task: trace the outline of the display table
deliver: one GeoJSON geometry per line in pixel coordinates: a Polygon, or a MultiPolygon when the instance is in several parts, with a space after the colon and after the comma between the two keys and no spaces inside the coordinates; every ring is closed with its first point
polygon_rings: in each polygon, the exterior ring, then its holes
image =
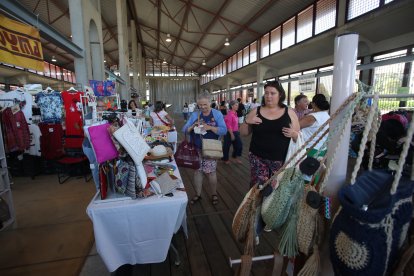
{"type": "MultiPolygon", "coordinates": [[[[188,200],[186,192],[176,190],[173,197],[159,197],[156,195],[143,199],[132,199],[127,197],[105,200],[99,200],[99,193],[97,193],[87,208],[87,212],[93,223],[94,232],[97,251],[106,265],[109,271],[113,272],[119,267],[125,264],[135,264],[156,263],[163,262],[167,256],[173,234],[176,233],[182,225],[185,234],[187,234],[186,215],[186,208],[188,200]]],[[[173,173],[180,178],[178,168],[173,173]]],[[[171,163],[176,167],[175,160],[171,163]]]]}

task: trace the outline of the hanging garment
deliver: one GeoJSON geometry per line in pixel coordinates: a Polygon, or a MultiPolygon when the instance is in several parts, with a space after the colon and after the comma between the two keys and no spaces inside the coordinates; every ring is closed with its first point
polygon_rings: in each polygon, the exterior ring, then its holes
{"type": "Polygon", "coordinates": [[[39,126],[41,133],[40,144],[42,157],[48,160],[53,159],[60,157],[64,154],[63,145],[63,130],[61,124],[52,124],[40,123],[39,126]]]}
{"type": "Polygon", "coordinates": [[[19,111],[13,114],[12,109],[9,107],[2,112],[2,121],[4,133],[5,141],[5,149],[7,153],[12,152],[22,152],[27,149],[30,145],[30,134],[27,122],[25,117],[22,111],[19,111]]]}
{"type": "Polygon", "coordinates": [[[75,91],[63,91],[61,94],[63,100],[65,112],[66,136],[84,136],[83,129],[82,113],[81,108],[80,98],[83,92],[75,91]]]}
{"type": "Polygon", "coordinates": [[[12,91],[0,95],[0,99],[3,100],[9,99],[12,101],[0,101],[0,106],[5,107],[9,107],[13,104],[12,100],[16,99],[18,101],[20,109],[24,114],[27,123],[31,123],[32,117],[32,95],[19,89],[12,91]]]}
{"type": "Polygon", "coordinates": [[[41,156],[40,140],[41,134],[42,136],[40,129],[38,125],[34,124],[31,124],[27,127],[29,127],[30,137],[30,147],[24,152],[26,153],[33,156],[41,156]]]}
{"type": "Polygon", "coordinates": [[[41,112],[41,118],[42,122],[47,123],[60,123],[62,118],[62,109],[63,101],[61,96],[59,92],[53,91],[51,92],[41,92],[36,95],[35,101],[39,107],[41,112]]]}

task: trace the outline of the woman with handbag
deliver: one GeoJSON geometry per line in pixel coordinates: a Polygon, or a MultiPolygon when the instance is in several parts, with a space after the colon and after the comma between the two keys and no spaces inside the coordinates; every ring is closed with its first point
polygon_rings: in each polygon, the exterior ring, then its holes
{"type": "Polygon", "coordinates": [[[244,122],[240,127],[240,131],[241,135],[246,136],[252,134],[249,152],[249,157],[251,173],[251,179],[250,186],[258,184],[262,184],[276,171],[282,166],[286,158],[291,137],[294,132],[299,132],[299,122],[294,110],[289,108],[283,103],[286,98],[286,94],[283,88],[279,82],[275,81],[266,83],[264,87],[264,101],[261,106],[253,109],[246,117],[244,122]],[[288,133],[283,133],[282,129],[291,127],[292,131],[288,133]]]}
{"type": "MultiPolygon", "coordinates": [[[[189,133],[192,140],[197,147],[202,151],[202,139],[214,139],[219,140],[221,136],[225,135],[227,131],[226,125],[224,121],[222,113],[216,109],[212,109],[210,105],[211,101],[210,93],[204,92],[197,97],[197,104],[200,110],[199,112],[193,112],[182,130],[185,133],[189,133]],[[202,136],[203,131],[207,132],[202,136]]],[[[203,175],[204,173],[207,177],[211,188],[212,197],[211,195],[212,204],[215,205],[218,203],[217,190],[216,192],[217,180],[216,170],[217,166],[217,160],[202,156],[200,169],[194,171],[194,184],[196,192],[196,196],[189,202],[192,204],[198,202],[201,198],[203,175]]]]}
{"type": "Polygon", "coordinates": [[[152,126],[172,126],[174,123],[173,119],[171,118],[167,112],[163,109],[164,105],[161,101],[157,101],[154,107],[154,111],[150,112],[150,122],[152,126]]]}

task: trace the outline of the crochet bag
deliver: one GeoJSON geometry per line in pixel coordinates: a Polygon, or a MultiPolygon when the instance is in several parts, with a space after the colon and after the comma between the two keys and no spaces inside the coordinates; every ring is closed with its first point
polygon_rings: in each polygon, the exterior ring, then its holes
{"type": "Polygon", "coordinates": [[[97,125],[88,127],[89,138],[91,143],[98,163],[101,164],[104,162],[118,157],[118,152],[112,140],[108,130],[111,124],[107,123],[105,124],[97,125]]]}
{"type": "MultiPolygon", "coordinates": [[[[374,115],[369,114],[367,121],[367,125],[364,132],[359,151],[359,155],[351,179],[351,185],[345,186],[339,190],[338,197],[341,207],[335,217],[331,229],[330,242],[330,252],[333,268],[336,275],[385,275],[391,271],[397,259],[398,253],[405,239],[413,211],[412,200],[414,181],[402,176],[404,165],[414,130],[414,120],[411,121],[398,163],[398,168],[394,177],[391,172],[383,170],[372,170],[372,166],[374,154],[376,132],[379,127],[380,122],[377,115],[377,122],[372,125],[374,115]],[[360,176],[355,178],[360,167],[365,147],[370,129],[373,129],[370,154],[369,169],[360,176]]],[[[372,109],[376,109],[377,97],[372,109]]]]}
{"type": "Polygon", "coordinates": [[[114,136],[129,154],[133,160],[136,165],[140,164],[150,149],[149,145],[145,141],[139,132],[137,128],[132,122],[128,120],[121,128],[114,132],[114,136]]]}
{"type": "Polygon", "coordinates": [[[263,200],[261,212],[262,217],[267,226],[271,227],[272,229],[276,229],[282,226],[285,222],[289,214],[291,206],[295,203],[297,199],[294,195],[298,194],[304,186],[304,181],[301,172],[297,168],[293,167],[289,167],[284,170],[283,175],[280,180],[279,185],[268,197],[263,200]]]}
{"type": "Polygon", "coordinates": [[[355,184],[343,187],[337,194],[342,207],[334,219],[331,230],[330,243],[330,252],[332,264],[336,275],[384,275],[395,263],[398,251],[404,242],[411,218],[412,212],[412,197],[414,182],[402,177],[394,195],[389,193],[394,178],[390,172],[378,170],[366,172],[358,178],[355,184]]]}

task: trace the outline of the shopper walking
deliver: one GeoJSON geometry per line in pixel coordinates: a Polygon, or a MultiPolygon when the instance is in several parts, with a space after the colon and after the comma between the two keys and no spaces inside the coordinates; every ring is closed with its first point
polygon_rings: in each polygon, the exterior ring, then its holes
{"type": "Polygon", "coordinates": [[[228,113],[224,118],[226,125],[227,129],[227,133],[224,137],[223,150],[223,160],[225,164],[230,164],[229,153],[231,145],[233,145],[232,161],[236,163],[242,163],[240,159],[242,152],[242,142],[240,136],[238,121],[237,112],[239,103],[233,100],[229,103],[230,109],[228,113]]]}
{"type": "Polygon", "coordinates": [[[300,128],[298,120],[294,111],[283,104],[286,97],[285,91],[279,82],[275,81],[266,83],[264,90],[264,104],[254,109],[246,116],[245,121],[240,127],[240,131],[241,135],[246,136],[252,134],[249,152],[249,158],[251,173],[250,187],[257,184],[262,184],[276,171],[282,166],[285,160],[291,138],[283,133],[281,129],[292,127],[292,133],[288,134],[293,136],[293,131],[298,132],[300,128]]]}
{"type": "Polygon", "coordinates": [[[241,98],[237,98],[238,103],[239,103],[237,112],[237,116],[238,118],[239,124],[242,124],[244,120],[245,112],[246,111],[245,108],[244,104],[242,102],[241,98]]]}
{"type": "MultiPolygon", "coordinates": [[[[226,134],[227,130],[223,116],[220,111],[211,108],[211,97],[209,93],[203,92],[197,97],[197,104],[200,110],[192,114],[184,126],[182,130],[185,133],[189,133],[191,139],[200,150],[202,149],[202,139],[220,139],[220,137],[226,134]],[[206,134],[201,135],[202,131],[206,131],[206,134]]],[[[217,160],[202,157],[200,169],[194,171],[194,183],[196,194],[189,203],[194,204],[201,199],[202,186],[203,178],[203,174],[207,176],[210,187],[212,204],[215,205],[218,203],[217,188],[217,177],[216,172],[217,164],[217,160]]]]}

